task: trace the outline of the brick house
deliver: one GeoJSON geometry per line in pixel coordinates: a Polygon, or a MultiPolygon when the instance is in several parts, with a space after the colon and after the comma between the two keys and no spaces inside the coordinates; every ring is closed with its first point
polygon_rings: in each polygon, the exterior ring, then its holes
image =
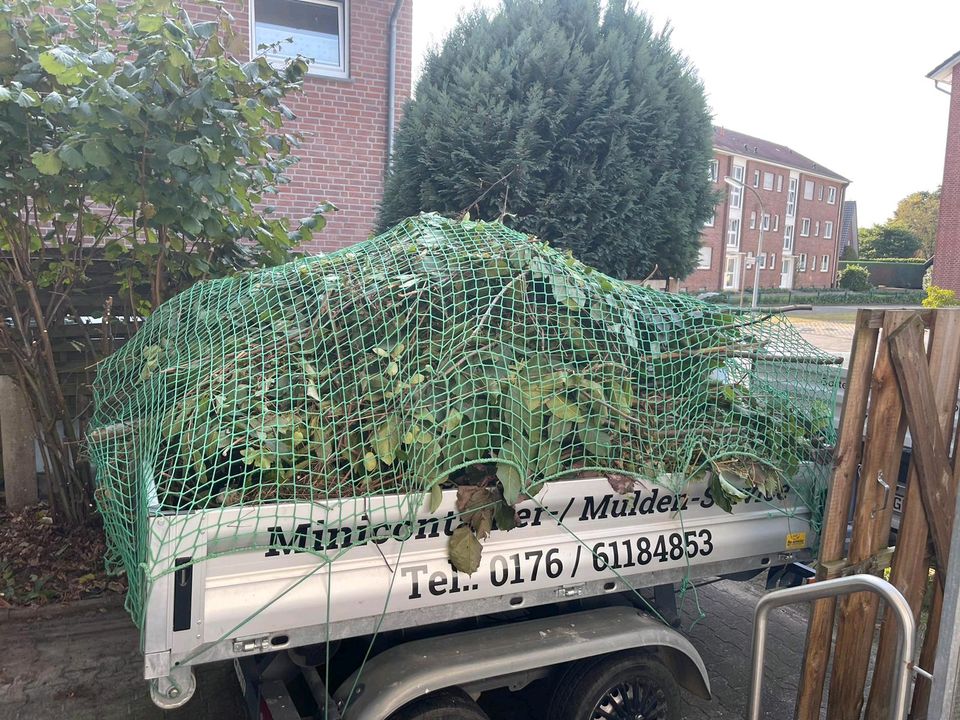
{"type": "Polygon", "coordinates": [[[756,263],[759,259],[760,288],[812,288],[833,286],[836,274],[842,211],[848,179],[782,145],[719,127],[714,129],[714,156],[709,169],[714,190],[721,194],[713,218],[703,227],[699,268],[678,283],[680,290],[689,292],[752,289],[756,263]],[[725,176],[742,181],[748,188],[731,187],[724,182],[725,176]],[[758,248],[761,226],[763,230],[763,248],[758,248]]]}
{"type": "Polygon", "coordinates": [[[956,52],[926,76],[933,80],[936,87],[950,95],[949,115],[935,252],[932,279],[934,285],[960,292],[960,92],[951,92],[954,84],[960,89],[960,52],[956,52]]]}
{"type": "MultiPolygon", "coordinates": [[[[295,154],[301,159],[288,173],[290,181],[270,203],[295,221],[324,200],[334,203],[340,211],[329,216],[326,230],[315,235],[307,251],[329,251],[367,238],[373,229],[383,190],[388,154],[388,125],[399,120],[400,112],[411,91],[412,42],[412,0],[225,0],[224,7],[234,16],[237,44],[229,48],[243,59],[250,57],[253,49],[292,37],[292,42],[283,44],[281,52],[313,58],[302,92],[286,103],[298,117],[290,126],[305,137],[295,154]],[[388,113],[390,91],[389,83],[391,59],[394,66],[394,115],[388,113]],[[391,28],[395,31],[395,54],[390,58],[391,28]]],[[[210,6],[183,1],[191,18],[212,18],[216,11],[210,6]]]]}

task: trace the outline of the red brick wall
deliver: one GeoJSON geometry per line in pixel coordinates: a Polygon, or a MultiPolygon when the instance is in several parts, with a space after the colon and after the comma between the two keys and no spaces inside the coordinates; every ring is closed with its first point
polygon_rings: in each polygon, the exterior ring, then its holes
{"type": "MultiPolygon", "coordinates": [[[[795,270],[794,288],[829,287],[834,283],[837,266],[837,252],[844,184],[800,172],[798,189],[798,204],[794,237],[794,255],[808,254],[807,269],[804,273],[795,270]],[[815,183],[814,198],[809,201],[803,200],[803,185],[808,178],[815,183]],[[810,237],[800,237],[803,216],[811,219],[810,237]],[[823,254],[830,255],[828,272],[819,271],[823,254]],[[829,204],[828,186],[837,187],[836,203],[829,204]],[[833,222],[832,238],[824,238],[825,224],[828,220],[833,222]],[[823,186],[823,199],[819,201],[819,189],[823,186]],[[815,267],[813,261],[814,254],[817,258],[815,267]]],[[[740,247],[742,253],[757,253],[762,216],[755,192],[759,195],[763,205],[763,212],[770,215],[770,228],[764,231],[762,251],[767,254],[766,268],[759,269],[760,288],[778,288],[781,283],[783,243],[790,169],[746,157],[745,182],[748,186],[743,196],[740,247]],[[773,188],[765,191],[763,184],[765,171],[773,174],[773,188]],[[754,171],[760,172],[758,187],[754,187],[754,171]],[[756,213],[755,227],[751,229],[751,213],[756,213]],[[781,191],[777,190],[777,176],[782,176],[781,191]]],[[[703,227],[701,243],[713,250],[710,270],[696,270],[678,283],[680,289],[691,293],[721,290],[729,203],[728,187],[722,178],[732,174],[733,156],[719,151],[713,155],[719,164],[719,178],[712,188],[723,193],[716,207],[714,227],[703,227]]],[[[742,283],[747,290],[753,290],[754,266],[746,268],[741,262],[742,283]]],[[[800,265],[797,258],[794,265],[795,269],[800,265]]]]}
{"type": "Polygon", "coordinates": [[[798,191],[798,205],[796,222],[794,255],[806,253],[808,257],[806,272],[797,271],[794,280],[794,288],[816,288],[831,287],[834,283],[837,270],[837,253],[842,203],[843,187],[839,182],[827,180],[817,176],[800,173],[798,191]],[[804,200],[803,195],[805,182],[809,180],[815,184],[813,200],[804,200]],[[810,218],[810,229],[808,237],[801,236],[803,218],[810,218]],[[828,188],[832,186],[837,188],[836,203],[828,204],[828,188]],[[829,221],[833,222],[832,238],[825,238],[825,224],[829,221]],[[822,256],[827,254],[830,258],[827,272],[821,271],[822,256]],[[823,199],[819,200],[821,187],[823,187],[823,199]],[[814,255],[818,260],[813,263],[814,255]]]}
{"type": "MultiPolygon", "coordinates": [[[[365,239],[372,233],[383,190],[386,159],[388,34],[389,19],[395,0],[349,0],[349,77],[343,80],[308,75],[301,93],[285,102],[298,117],[289,126],[303,135],[303,144],[294,152],[301,160],[288,173],[290,180],[269,203],[293,220],[292,226],[322,201],[333,202],[340,211],[329,215],[326,230],[316,234],[306,250],[329,251],[365,239]]],[[[397,121],[411,90],[412,42],[412,0],[405,0],[398,21],[396,67],[397,121]]],[[[234,17],[238,39],[242,40],[242,59],[249,57],[249,0],[227,0],[226,7],[234,17]]],[[[185,5],[194,17],[204,16],[211,12],[208,7],[199,8],[186,1],[185,5]]]]}
{"type": "Polygon", "coordinates": [[[953,290],[960,293],[960,63],[953,70],[948,127],[935,256],[932,281],[935,285],[953,290]]]}

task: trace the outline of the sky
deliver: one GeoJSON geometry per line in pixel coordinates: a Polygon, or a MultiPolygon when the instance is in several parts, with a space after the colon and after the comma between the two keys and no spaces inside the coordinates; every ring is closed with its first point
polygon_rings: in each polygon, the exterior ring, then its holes
{"type": "MultiPolygon", "coordinates": [[[[634,5],[648,14],[658,29],[669,23],[672,28],[672,45],[690,59],[703,83],[716,124],[788,146],[851,180],[846,199],[857,201],[860,227],[887,221],[900,198],[916,191],[937,189],[942,179],[949,96],[936,90],[927,73],[960,49],[960,0],[804,0],[790,3],[776,0],[634,0],[634,5]]],[[[477,6],[495,9],[499,0],[413,0],[414,79],[419,75],[422,60],[430,47],[441,42],[457,21],[458,14],[477,6]]]]}

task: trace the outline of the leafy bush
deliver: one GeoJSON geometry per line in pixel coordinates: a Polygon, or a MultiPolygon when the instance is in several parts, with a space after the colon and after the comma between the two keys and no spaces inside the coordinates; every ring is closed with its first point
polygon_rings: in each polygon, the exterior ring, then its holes
{"type": "Polygon", "coordinates": [[[858,291],[866,291],[872,288],[869,271],[861,265],[848,265],[839,272],[839,287],[847,290],[858,291]]]}
{"type": "Polygon", "coordinates": [[[876,258],[862,258],[861,262],[882,263],[897,263],[918,264],[922,264],[927,262],[926,258],[918,257],[880,257],[876,258]]]}
{"type": "Polygon", "coordinates": [[[922,302],[923,307],[935,309],[939,308],[960,306],[960,302],[956,297],[955,291],[939,287],[931,284],[927,289],[927,296],[922,302]]]}
{"type": "Polygon", "coordinates": [[[925,292],[932,284],[932,266],[926,270],[922,279],[922,288],[925,292]]]}

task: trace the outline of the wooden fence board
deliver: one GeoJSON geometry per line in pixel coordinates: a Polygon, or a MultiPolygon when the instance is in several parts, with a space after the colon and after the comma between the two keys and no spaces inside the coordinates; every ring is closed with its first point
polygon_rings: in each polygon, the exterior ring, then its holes
{"type": "MultiPolygon", "coordinates": [[[[911,311],[886,311],[883,329],[873,373],[871,399],[851,538],[847,558],[850,564],[866,562],[887,544],[893,511],[893,496],[899,469],[900,456],[907,425],[903,410],[903,402],[889,350],[889,339],[897,328],[915,316],[911,311]],[[880,483],[881,478],[891,489],[887,493],[880,483]]],[[[873,632],[865,632],[865,628],[873,628],[879,604],[877,596],[867,593],[853,593],[838,600],[837,635],[833,657],[843,658],[843,662],[834,662],[827,707],[830,720],[859,720],[864,702],[864,691],[873,636],[873,632]]]]}
{"type": "MultiPolygon", "coordinates": [[[[928,569],[927,557],[929,534],[915,467],[911,461],[896,547],[891,565],[890,582],[901,591],[912,608],[915,621],[919,621],[921,606],[925,592],[928,569]]],[[[934,378],[939,424],[945,435],[952,433],[960,370],[960,310],[938,314],[931,330],[929,346],[929,364],[934,378]]],[[[866,717],[888,717],[890,696],[887,690],[886,679],[892,680],[896,662],[897,622],[892,610],[885,610],[874,667],[874,679],[868,701],[866,717]]],[[[918,686],[927,682],[918,678],[918,686]]]]}
{"type": "MultiPolygon", "coordinates": [[[[820,539],[818,579],[829,579],[828,564],[842,559],[847,529],[847,518],[861,456],[861,446],[870,390],[871,376],[878,344],[878,329],[871,324],[877,311],[860,309],[858,313],[840,421],[837,446],[820,539]]],[[[818,601],[811,606],[806,640],[805,659],[801,672],[795,717],[799,720],[819,720],[824,686],[832,639],[836,600],[831,598],[818,601]]]]}

